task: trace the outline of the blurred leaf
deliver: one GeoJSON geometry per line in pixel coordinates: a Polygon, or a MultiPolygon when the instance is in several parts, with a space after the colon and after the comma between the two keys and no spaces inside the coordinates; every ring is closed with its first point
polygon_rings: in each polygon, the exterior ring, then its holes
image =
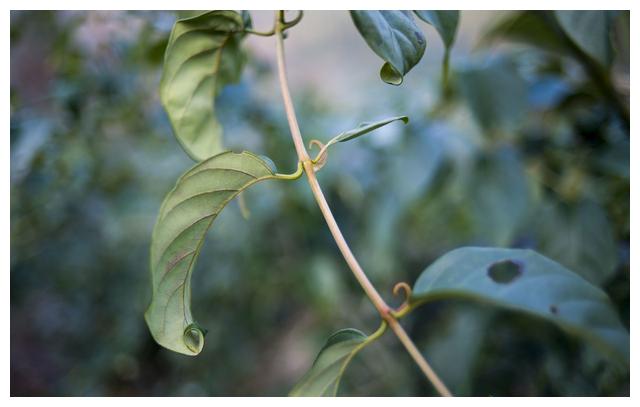
{"type": "Polygon", "coordinates": [[[222,151],[222,128],[215,115],[214,99],[223,86],[239,80],[245,60],[245,57],[238,46],[243,36],[243,17],[235,11],[212,11],[194,17],[176,21],[172,30],[165,54],[163,73],[160,86],[161,99],[170,120],[176,137],[189,156],[195,160],[200,161],[222,151]]]}
{"type": "Polygon", "coordinates": [[[501,38],[521,42],[548,50],[562,53],[567,50],[567,44],[557,30],[557,24],[545,14],[539,11],[525,11],[521,12],[513,12],[490,28],[485,34],[484,41],[489,41],[501,38]]]}
{"type": "Polygon", "coordinates": [[[385,61],[380,73],[380,77],[384,82],[394,85],[399,85],[403,82],[403,78],[420,60],[425,52],[426,44],[426,39],[408,11],[350,11],[351,16],[356,27],[371,49],[385,61]]]}
{"type": "Polygon", "coordinates": [[[606,67],[611,64],[613,57],[613,53],[610,38],[610,29],[612,25],[612,16],[610,11],[586,10],[559,10],[554,12],[559,24],[566,33],[582,50],[604,66],[606,67]]]}
{"type": "Polygon", "coordinates": [[[606,293],[557,263],[531,250],[467,247],[454,250],[441,257],[423,271],[415,284],[411,300],[414,306],[422,302],[451,298],[466,298],[481,301],[546,319],[558,325],[566,331],[592,343],[602,351],[629,366],[629,337],[606,293]]]}
{"type": "Polygon", "coordinates": [[[424,354],[429,356],[429,361],[442,380],[456,396],[471,396],[471,386],[474,375],[474,364],[490,327],[489,323],[492,313],[473,306],[455,307],[451,312],[446,314],[446,320],[442,324],[438,324],[439,328],[423,348],[424,354]],[[454,356],[457,363],[450,363],[454,356]]]}
{"type": "Polygon", "coordinates": [[[493,152],[479,156],[472,169],[468,181],[467,189],[468,193],[468,205],[472,214],[471,218],[476,232],[477,238],[495,245],[502,246],[510,244],[517,229],[526,218],[529,207],[531,196],[529,192],[528,179],[521,162],[515,151],[510,148],[501,148],[493,152]]]}
{"type": "Polygon", "coordinates": [[[314,397],[323,396],[336,396],[341,379],[347,366],[356,353],[366,345],[368,337],[363,333],[355,329],[347,328],[338,331],[331,335],[324,346],[320,351],[310,370],[305,375],[291,391],[289,396],[310,396],[314,397]]]}
{"type": "Polygon", "coordinates": [[[186,172],[177,182],[162,204],[154,230],[151,245],[151,271],[153,291],[152,301],[145,315],[145,319],[154,338],[159,344],[174,351],[188,355],[197,355],[201,351],[204,344],[204,333],[192,319],[190,307],[190,298],[191,294],[190,277],[207,232],[218,215],[228,202],[243,190],[257,182],[275,177],[269,166],[258,157],[248,152],[239,153],[225,152],[214,156],[196,165],[186,172]]]}
{"type": "Polygon", "coordinates": [[[442,39],[446,49],[450,49],[454,42],[459,20],[459,11],[455,10],[438,10],[434,11],[416,10],[413,12],[421,19],[434,27],[438,32],[442,39]]]}
{"type": "Polygon", "coordinates": [[[578,273],[588,280],[595,284],[601,285],[613,276],[616,270],[618,263],[617,249],[612,229],[606,215],[602,209],[594,203],[584,201],[574,205],[567,205],[550,202],[544,203],[533,217],[531,227],[538,242],[537,249],[542,253],[557,260],[578,273]]]}
{"type": "Polygon", "coordinates": [[[459,70],[460,85],[462,92],[476,119],[485,130],[494,130],[499,129],[508,130],[517,127],[521,122],[527,108],[527,90],[526,83],[517,71],[515,65],[509,60],[502,58],[492,60],[482,64],[470,64],[459,70]]]}

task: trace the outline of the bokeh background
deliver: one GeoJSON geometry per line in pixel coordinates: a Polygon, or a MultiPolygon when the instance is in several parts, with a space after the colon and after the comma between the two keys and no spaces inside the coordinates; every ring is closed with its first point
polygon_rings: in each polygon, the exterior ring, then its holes
{"type": "MultiPolygon", "coordinates": [[[[203,353],[194,359],[167,351],[153,342],[142,317],[151,295],[148,259],[151,232],[160,203],[179,175],[193,164],[174,139],[157,94],[164,49],[173,21],[188,12],[15,12],[11,12],[11,395],[285,395],[308,368],[330,332],[349,326],[371,333],[378,325],[376,314],[342,260],[305,182],[260,184],[245,194],[251,217],[244,219],[235,201],[217,218],[193,275],[193,313],[209,332],[203,353]]],[[[433,28],[421,22],[427,38],[427,55],[398,88],[384,84],[377,76],[381,63],[359,36],[347,12],[308,12],[285,41],[293,94],[304,138],[324,140],[361,122],[402,114],[410,116],[410,125],[395,124],[334,149],[318,177],[349,242],[375,285],[392,304],[391,287],[400,280],[412,283],[428,264],[449,250],[466,244],[533,248],[562,263],[609,293],[625,325],[629,328],[629,12],[614,13],[604,44],[612,51],[607,70],[562,42],[543,26],[544,12],[462,12],[448,88],[441,85],[442,43],[433,28]]],[[[444,301],[423,306],[403,322],[446,383],[459,395],[629,395],[629,373],[549,323],[473,303],[444,301]]],[[[282,172],[293,172],[296,162],[275,77],[275,38],[250,37],[244,42],[250,58],[240,83],[227,87],[216,101],[227,146],[270,156],[282,172]]],[[[341,395],[434,395],[433,390],[390,332],[356,358],[344,378],[341,395]]],[[[256,28],[271,28],[272,12],[251,12],[256,28]]]]}

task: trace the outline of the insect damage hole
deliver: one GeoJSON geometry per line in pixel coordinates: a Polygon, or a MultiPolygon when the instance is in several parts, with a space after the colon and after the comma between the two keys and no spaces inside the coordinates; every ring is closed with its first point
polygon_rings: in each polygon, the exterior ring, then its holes
{"type": "Polygon", "coordinates": [[[523,270],[521,265],[513,261],[509,260],[505,260],[494,263],[490,266],[488,270],[488,276],[495,282],[501,284],[509,284],[522,275],[523,270]]]}

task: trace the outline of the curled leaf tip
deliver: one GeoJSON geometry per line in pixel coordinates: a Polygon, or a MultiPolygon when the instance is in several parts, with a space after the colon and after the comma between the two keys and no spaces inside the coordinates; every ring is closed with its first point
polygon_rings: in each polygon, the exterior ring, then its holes
{"type": "Polygon", "coordinates": [[[196,355],[202,351],[204,344],[204,338],[205,332],[196,324],[192,322],[185,330],[183,336],[184,342],[186,347],[196,355]]]}

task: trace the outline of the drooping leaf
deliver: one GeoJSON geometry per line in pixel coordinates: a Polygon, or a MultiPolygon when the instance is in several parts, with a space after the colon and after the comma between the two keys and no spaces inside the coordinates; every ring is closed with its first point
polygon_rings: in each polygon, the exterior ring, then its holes
{"type": "Polygon", "coordinates": [[[615,272],[618,264],[618,254],[614,234],[612,228],[604,210],[595,203],[586,201],[571,205],[567,205],[551,201],[543,204],[533,215],[531,222],[531,228],[537,241],[537,249],[543,254],[553,258],[576,272],[594,284],[600,285],[610,279],[615,272]]]}
{"type": "Polygon", "coordinates": [[[441,257],[423,271],[415,284],[411,300],[413,305],[432,300],[452,298],[464,298],[487,302],[502,307],[536,316],[553,322],[569,333],[579,336],[622,363],[629,365],[629,334],[621,323],[613,306],[605,292],[559,264],[531,250],[467,247],[454,250],[441,257]]]}
{"type": "Polygon", "coordinates": [[[566,33],[582,50],[604,66],[608,66],[611,64],[613,57],[612,45],[610,39],[610,29],[612,25],[613,15],[611,11],[595,10],[558,10],[554,12],[561,27],[566,33]]]}
{"type": "Polygon", "coordinates": [[[163,105],[169,117],[175,136],[189,156],[195,160],[200,161],[222,151],[222,128],[215,115],[215,97],[224,86],[239,80],[245,58],[239,47],[243,32],[246,17],[234,11],[212,11],[194,17],[178,20],[172,30],[165,54],[163,73],[160,85],[160,94],[163,105]]]}
{"type": "Polygon", "coordinates": [[[455,39],[457,29],[459,20],[459,11],[453,10],[439,10],[433,11],[417,10],[413,12],[422,20],[433,26],[438,32],[443,41],[446,48],[448,49],[452,46],[455,39]]]}
{"type": "Polygon", "coordinates": [[[356,353],[364,346],[368,337],[363,333],[355,329],[348,328],[340,330],[331,335],[319,353],[311,368],[288,395],[293,396],[310,396],[314,397],[323,396],[336,396],[340,381],[348,364],[356,353]]]}
{"type": "Polygon", "coordinates": [[[403,81],[403,77],[421,60],[426,48],[426,39],[416,24],[410,12],[406,11],[351,11],[350,14],[357,29],[372,50],[385,61],[380,72],[380,77],[384,82],[394,85],[400,85],[403,81]]]}
{"type": "Polygon", "coordinates": [[[161,207],[152,236],[150,263],[152,282],[152,301],[144,316],[152,335],[159,344],[171,350],[188,355],[198,355],[204,344],[204,332],[193,320],[190,308],[190,277],[207,232],[218,215],[228,202],[248,187],[260,181],[277,177],[267,164],[257,156],[248,152],[237,153],[231,152],[223,152],[197,164],[180,177],[175,186],[166,197],[161,207]]]}

